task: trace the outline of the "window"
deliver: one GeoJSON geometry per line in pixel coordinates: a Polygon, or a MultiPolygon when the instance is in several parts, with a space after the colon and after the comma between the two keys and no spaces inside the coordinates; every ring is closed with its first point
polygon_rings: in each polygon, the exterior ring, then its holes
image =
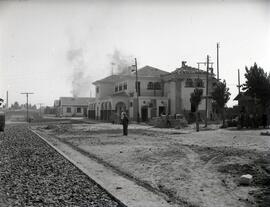
{"type": "Polygon", "coordinates": [[[79,106],[77,109],[77,113],[81,113],[81,108],[79,106]]]}
{"type": "Polygon", "coordinates": [[[148,91],[149,90],[152,90],[153,88],[153,82],[149,82],[147,86],[148,91]]]}
{"type": "Polygon", "coordinates": [[[189,78],[188,78],[185,83],[185,87],[193,87],[193,80],[189,78]]]}
{"type": "Polygon", "coordinates": [[[125,81],[123,85],[124,90],[127,90],[127,83],[125,81]]]}
{"type": "Polygon", "coordinates": [[[118,92],[118,86],[115,86],[115,92],[118,92]]]}
{"type": "Polygon", "coordinates": [[[196,79],[195,80],[195,86],[198,87],[204,87],[203,80],[199,78],[198,78],[196,79]]]}
{"type": "Polygon", "coordinates": [[[154,89],[157,90],[161,90],[161,86],[160,82],[155,82],[154,85],[154,89]]]}
{"type": "Polygon", "coordinates": [[[119,91],[122,91],[122,86],[123,88],[122,84],[119,84],[119,91]]]}
{"type": "Polygon", "coordinates": [[[97,85],[96,89],[96,93],[99,93],[99,87],[97,85]]]}
{"type": "Polygon", "coordinates": [[[66,110],[67,113],[71,113],[71,108],[69,107],[67,107],[66,110]]]}
{"type": "Polygon", "coordinates": [[[133,102],[130,102],[130,107],[133,107],[133,102]]]}

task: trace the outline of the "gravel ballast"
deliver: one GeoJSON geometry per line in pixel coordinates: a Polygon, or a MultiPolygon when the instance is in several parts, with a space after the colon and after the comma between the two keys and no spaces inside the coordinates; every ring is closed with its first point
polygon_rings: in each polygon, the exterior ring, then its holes
{"type": "Polygon", "coordinates": [[[6,127],[5,133],[0,133],[0,206],[80,206],[103,207],[120,207],[121,205],[87,176],[37,136],[28,129],[26,125],[15,125],[6,127]]]}

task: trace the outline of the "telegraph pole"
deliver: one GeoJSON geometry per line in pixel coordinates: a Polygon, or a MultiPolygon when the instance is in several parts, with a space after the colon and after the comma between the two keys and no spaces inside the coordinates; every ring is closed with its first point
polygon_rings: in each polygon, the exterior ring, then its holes
{"type": "Polygon", "coordinates": [[[207,55],[207,61],[206,65],[207,65],[206,82],[206,97],[205,101],[206,99],[205,106],[205,127],[207,127],[208,111],[208,85],[209,79],[208,81],[209,71],[209,55],[207,55]]]}
{"type": "Polygon", "coordinates": [[[36,105],[39,105],[39,109],[40,113],[39,111],[41,117],[41,107],[43,104],[44,103],[39,103],[36,105]]]}
{"type": "Polygon", "coordinates": [[[209,68],[213,68],[213,62],[210,62],[209,60],[210,58],[208,54],[207,57],[207,61],[205,62],[197,62],[198,66],[198,70],[200,69],[200,65],[206,65],[207,70],[206,73],[206,89],[205,104],[205,127],[207,127],[208,110],[208,90],[209,86],[208,88],[209,83],[208,85],[209,79],[209,68]]]}
{"type": "Polygon", "coordinates": [[[29,94],[35,94],[31,92],[25,92],[20,94],[25,94],[26,95],[27,103],[26,102],[27,110],[27,122],[29,122],[29,118],[28,107],[28,98],[29,94]]]}
{"type": "Polygon", "coordinates": [[[138,77],[137,66],[137,60],[135,57],[135,67],[136,81],[136,85],[135,83],[136,87],[136,95],[137,109],[137,123],[139,123],[139,93],[138,95],[139,91],[138,77]]]}
{"type": "Polygon", "coordinates": [[[220,46],[218,42],[217,44],[217,80],[219,81],[220,80],[219,77],[219,48],[220,46]]]}
{"type": "Polygon", "coordinates": [[[239,95],[240,93],[240,87],[241,89],[240,80],[240,70],[238,68],[238,86],[237,84],[238,90],[239,95]]]}
{"type": "MultiPolygon", "coordinates": [[[[200,69],[200,65],[202,65],[206,66],[207,64],[207,62],[197,62],[198,67],[198,71],[200,69]]],[[[209,68],[212,68],[214,63],[213,62],[209,62],[209,68]]]]}

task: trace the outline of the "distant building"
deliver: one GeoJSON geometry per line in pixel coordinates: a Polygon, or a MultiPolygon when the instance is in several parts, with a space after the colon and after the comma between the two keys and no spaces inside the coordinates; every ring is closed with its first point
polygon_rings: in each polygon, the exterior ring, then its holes
{"type": "Polygon", "coordinates": [[[80,117],[87,116],[87,108],[89,104],[93,99],[94,98],[82,97],[60,97],[59,100],[55,100],[54,102],[54,106],[57,112],[56,111],[57,116],[72,117],[70,116],[80,117]]]}
{"type": "Polygon", "coordinates": [[[238,113],[243,112],[249,114],[254,114],[260,115],[264,113],[263,108],[261,104],[259,104],[260,102],[260,100],[254,97],[247,95],[243,92],[241,92],[233,99],[236,101],[238,101],[238,107],[237,105],[238,111],[238,113]]]}
{"type": "MultiPolygon", "coordinates": [[[[96,87],[96,98],[89,102],[88,113],[89,119],[109,120],[113,117],[117,117],[119,118],[121,111],[126,111],[131,119],[136,120],[138,114],[141,121],[146,121],[154,117],[160,116],[162,114],[183,114],[191,111],[190,95],[196,87],[202,89],[204,98],[206,94],[206,71],[201,70],[188,66],[183,62],[181,67],[170,73],[150,66],[146,66],[138,70],[138,99],[139,107],[137,103],[136,85],[135,87],[136,78],[135,74],[126,74],[112,75],[93,83],[96,87]]],[[[213,89],[213,86],[216,81],[214,74],[210,71],[208,76],[209,82],[209,95],[213,89]]],[[[211,117],[212,109],[211,101],[209,98],[208,106],[209,118],[211,117]]],[[[205,110],[205,101],[203,100],[198,109],[201,111],[205,110]]]]}

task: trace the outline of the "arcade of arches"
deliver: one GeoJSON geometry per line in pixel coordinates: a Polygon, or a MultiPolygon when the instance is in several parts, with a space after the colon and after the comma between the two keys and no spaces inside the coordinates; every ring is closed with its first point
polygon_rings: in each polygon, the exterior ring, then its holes
{"type": "Polygon", "coordinates": [[[121,101],[120,101],[116,103],[115,108],[114,110],[111,103],[112,102],[103,102],[97,106],[97,103],[93,103],[89,105],[88,116],[90,119],[107,120],[111,120],[111,116],[113,115],[120,116],[121,112],[127,110],[127,107],[125,103],[121,101]],[[99,109],[100,106],[100,111],[99,109]]]}

